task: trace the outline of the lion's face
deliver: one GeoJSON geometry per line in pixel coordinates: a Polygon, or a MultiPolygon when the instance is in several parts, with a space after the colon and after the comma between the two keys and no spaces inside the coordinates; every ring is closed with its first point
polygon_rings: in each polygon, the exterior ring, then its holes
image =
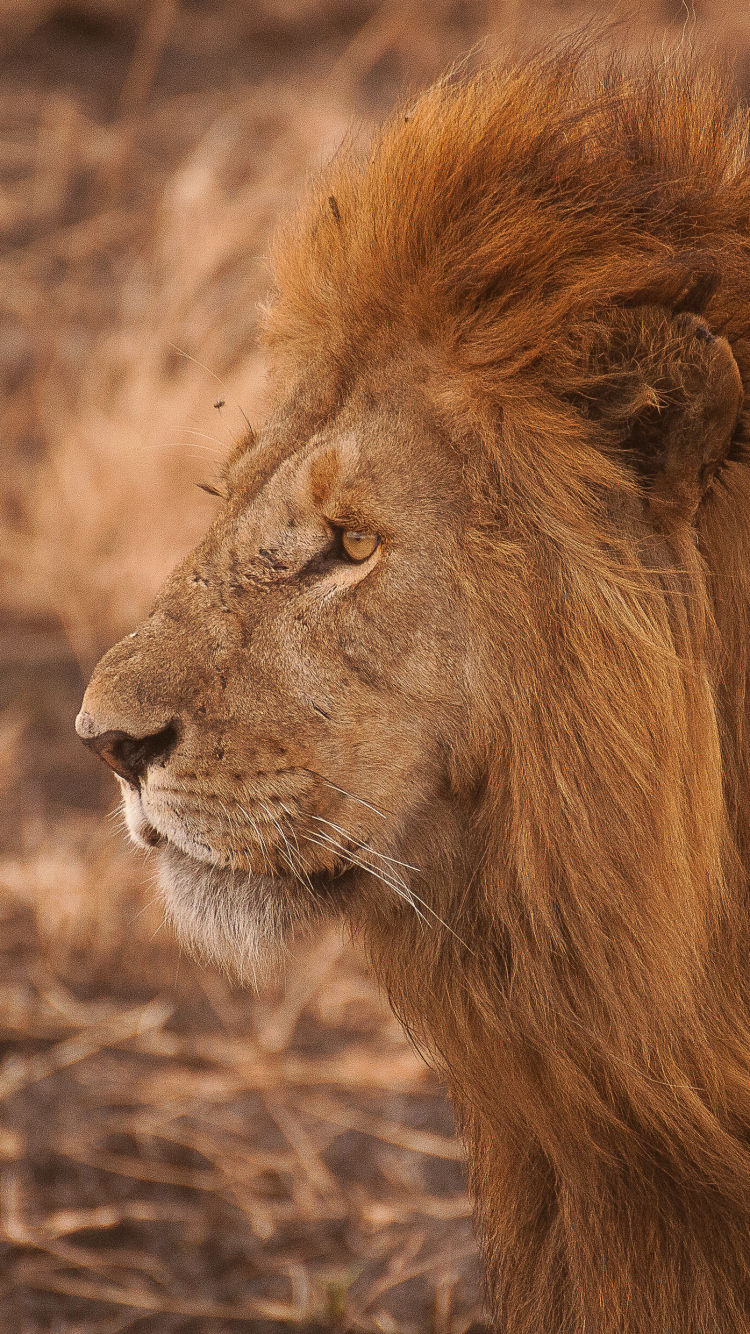
{"type": "Polygon", "coordinates": [[[462,522],[460,465],[429,436],[424,415],[394,384],[387,410],[352,402],[329,426],[306,437],[304,426],[287,416],[235,452],[226,469],[226,503],[202,543],[173,571],[148,620],[104,657],[91,680],[77,724],[79,732],[120,775],[128,827],[136,843],[157,849],[167,904],[180,930],[199,947],[239,965],[263,959],[294,923],[377,888],[386,916],[410,899],[413,855],[428,856],[427,826],[439,820],[450,784],[451,757],[465,725],[463,679],[467,646],[459,571],[462,522]]]}

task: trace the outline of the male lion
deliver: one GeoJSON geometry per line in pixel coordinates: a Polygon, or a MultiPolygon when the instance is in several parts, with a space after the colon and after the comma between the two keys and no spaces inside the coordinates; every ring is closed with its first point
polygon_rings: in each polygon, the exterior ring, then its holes
{"type": "Polygon", "coordinates": [[[637,74],[620,64],[596,70],[579,52],[441,82],[384,127],[365,160],[339,156],[280,237],[264,334],[274,368],[275,408],[263,433],[242,438],[226,463],[224,505],[204,539],[171,575],[147,621],[103,658],[85,695],[78,733],[119,774],[132,838],[158,850],[164,896],[179,930],[199,948],[242,970],[275,954],[290,931],[322,915],[341,912],[364,938],[395,1007],[448,1077],[470,1153],[494,1319],[506,1334],[743,1334],[750,1332],[750,1085],[749,948],[750,780],[745,732],[750,606],[750,459],[743,385],[750,374],[750,178],[746,114],[732,113],[715,74],[665,61],[637,74]]]}

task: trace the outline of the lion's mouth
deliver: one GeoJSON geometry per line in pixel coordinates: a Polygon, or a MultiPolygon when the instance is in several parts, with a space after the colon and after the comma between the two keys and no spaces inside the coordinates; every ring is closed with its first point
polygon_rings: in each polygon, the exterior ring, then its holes
{"type": "Polygon", "coordinates": [[[162,828],[157,827],[142,790],[133,788],[123,782],[121,786],[126,823],[132,841],[141,848],[155,851],[168,861],[178,861],[187,875],[192,876],[210,868],[218,874],[243,877],[260,885],[285,887],[289,890],[302,888],[315,899],[327,900],[347,898],[354,880],[362,868],[362,859],[355,846],[337,838],[335,848],[318,835],[312,841],[319,844],[330,854],[327,864],[313,866],[302,864],[296,835],[292,833],[285,841],[289,853],[288,864],[271,866],[266,852],[266,864],[259,867],[257,855],[247,848],[235,846],[233,850],[221,851],[203,831],[186,827],[172,814],[165,829],[161,816],[157,817],[162,828]]]}
{"type": "Polygon", "coordinates": [[[262,872],[255,871],[249,866],[231,865],[206,843],[197,843],[192,837],[186,846],[183,840],[160,832],[144,817],[136,821],[128,811],[128,826],[132,837],[139,845],[178,856],[186,865],[207,866],[243,873],[249,877],[269,883],[304,883],[308,889],[327,896],[335,881],[337,890],[342,887],[342,883],[356,868],[349,863],[330,869],[310,870],[299,876],[267,869],[262,872]]]}
{"type": "Polygon", "coordinates": [[[224,860],[219,851],[197,833],[185,830],[179,821],[170,820],[168,830],[157,828],[145,806],[143,789],[135,789],[121,780],[124,813],[128,831],[133,842],[143,849],[158,850],[175,849],[190,860],[209,865],[220,866],[224,860]]]}

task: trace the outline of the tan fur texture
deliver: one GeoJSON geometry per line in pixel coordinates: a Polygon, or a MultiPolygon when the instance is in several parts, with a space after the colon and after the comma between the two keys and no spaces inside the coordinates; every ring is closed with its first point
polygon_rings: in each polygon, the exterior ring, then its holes
{"type": "Polygon", "coordinates": [[[343,152],[278,238],[266,327],[277,405],[265,431],[240,443],[226,466],[226,501],[206,539],[171,576],[148,622],[102,659],[84,700],[78,731],[121,775],[133,835],[159,849],[165,894],[179,928],[200,947],[240,969],[257,966],[301,922],[340,911],[363,938],[403,1022],[446,1073],[468,1144],[494,1320],[504,1334],[747,1334],[750,1329],[750,1019],[748,1011],[748,768],[745,722],[750,575],[750,473],[743,385],[750,374],[750,188],[745,115],[731,111],[717,73],[672,60],[635,71],[576,52],[440,83],[384,127],[364,161],[343,152]],[[360,563],[347,555],[346,533],[377,535],[378,547],[360,563]]]}

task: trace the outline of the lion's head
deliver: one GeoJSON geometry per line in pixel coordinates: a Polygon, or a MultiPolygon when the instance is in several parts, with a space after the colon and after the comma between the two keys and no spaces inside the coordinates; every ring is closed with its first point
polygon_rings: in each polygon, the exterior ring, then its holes
{"type": "Polygon", "coordinates": [[[281,413],[256,439],[244,440],[225,468],[226,503],[203,543],[174,573],[147,622],[107,655],[87,693],[78,729],[121,776],[129,829],[138,843],[159,847],[162,880],[171,912],[189,938],[242,971],[268,955],[292,925],[331,909],[346,910],[362,901],[395,925],[400,909],[431,915],[408,859],[432,864],[431,837],[436,819],[454,829],[449,781],[470,717],[470,650],[460,571],[461,533],[466,524],[458,459],[435,460],[425,401],[404,382],[405,367],[391,367],[355,394],[328,424],[281,413]]]}
{"type": "Polygon", "coordinates": [[[749,847],[744,720],[747,671],[750,482],[744,386],[750,375],[750,171],[745,158],[746,117],[731,114],[715,77],[667,62],[637,76],[612,65],[591,75],[579,53],[439,84],[386,126],[365,159],[337,158],[279,239],[265,332],[277,397],[268,425],[240,441],[223,469],[222,506],[206,537],[172,574],[147,621],[103,658],[84,698],[77,731],[119,774],[133,838],[157,850],[165,898],[179,930],[197,946],[242,971],[273,955],[290,930],[325,913],[342,913],[365,938],[397,1008],[447,1072],[470,1145],[494,1304],[505,1331],[665,1334],[750,1330],[750,1038],[743,956],[748,943],[743,864],[749,847]]]}

